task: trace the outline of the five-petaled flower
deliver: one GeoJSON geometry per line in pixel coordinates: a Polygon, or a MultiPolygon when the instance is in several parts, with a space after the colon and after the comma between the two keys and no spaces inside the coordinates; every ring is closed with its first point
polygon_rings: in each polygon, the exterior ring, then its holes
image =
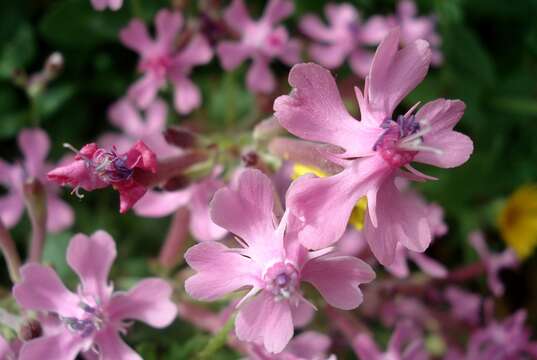
{"type": "Polygon", "coordinates": [[[366,80],[364,94],[355,87],[361,114],[361,122],[354,119],[347,111],[338,92],[336,84],[329,71],[316,64],[298,64],[292,68],[288,80],[294,88],[290,95],[277,98],[274,105],[275,115],[283,126],[291,133],[306,140],[321,142],[340,147],[342,151],[326,152],[326,156],[345,169],[334,176],[319,178],[306,175],[297,181],[287,198],[293,215],[303,224],[299,234],[300,242],[311,249],[320,249],[336,242],[344,232],[350,215],[358,199],[366,195],[368,208],[364,229],[364,235],[372,251],[380,262],[385,265],[392,263],[398,241],[412,251],[423,252],[431,241],[431,231],[427,219],[427,208],[412,202],[407,202],[395,185],[395,178],[400,177],[422,181],[431,178],[413,168],[410,163],[415,161],[445,168],[458,166],[466,162],[473,150],[473,143],[467,136],[452,130],[464,113],[465,105],[462,101],[440,99],[427,103],[414,114],[415,105],[405,114],[394,117],[393,112],[402,99],[423,80],[426,74],[431,60],[431,53],[427,42],[419,39],[399,50],[399,31],[395,28],[379,45],[366,80]]]}
{"type": "Polygon", "coordinates": [[[126,153],[118,154],[114,149],[108,150],[99,147],[94,143],[87,144],[80,151],[76,151],[76,155],[73,162],[67,165],[56,168],[48,173],[49,180],[63,186],[68,185],[72,186],[77,195],[80,188],[89,191],[111,186],[120,193],[120,212],[124,213],[132,207],[147,191],[147,186],[139,182],[136,177],[137,173],[156,173],[157,169],[156,155],[141,141],[137,141],[126,153]]]}
{"type": "Polygon", "coordinates": [[[313,306],[303,297],[300,287],[303,281],[311,283],[331,306],[343,309],[355,309],[362,301],[362,294],[358,286],[373,280],[375,274],[368,265],[357,258],[329,254],[330,249],[310,253],[298,243],[293,225],[287,222],[288,211],[284,214],[278,225],[274,211],[274,189],[269,179],[259,171],[248,169],[241,173],[233,188],[224,188],[217,191],[211,204],[211,215],[214,222],[236,235],[240,248],[230,248],[218,242],[200,243],[189,249],[185,255],[186,262],[198,273],[186,280],[185,287],[188,293],[196,299],[209,301],[246,287],[250,288],[249,292],[239,303],[240,310],[235,323],[236,334],[240,340],[263,344],[266,350],[273,353],[281,352],[293,336],[294,317],[301,313],[304,307],[313,306]]]}
{"type": "Polygon", "coordinates": [[[73,237],[67,249],[67,262],[82,280],[77,293],[73,293],[64,286],[56,273],[49,267],[35,263],[29,263],[21,268],[22,281],[13,288],[13,294],[18,304],[24,309],[37,311],[52,315],[57,318],[58,323],[42,336],[24,343],[20,353],[20,360],[34,360],[46,354],[47,359],[66,360],[74,360],[78,353],[96,351],[101,359],[142,359],[120,338],[119,333],[126,333],[129,325],[128,320],[139,320],[157,328],[167,327],[175,318],[177,311],[175,304],[171,300],[172,289],[169,284],[158,278],[144,279],[127,292],[113,292],[113,287],[107,280],[108,274],[116,255],[115,241],[105,231],[98,231],[90,237],[80,234],[73,237]]]}

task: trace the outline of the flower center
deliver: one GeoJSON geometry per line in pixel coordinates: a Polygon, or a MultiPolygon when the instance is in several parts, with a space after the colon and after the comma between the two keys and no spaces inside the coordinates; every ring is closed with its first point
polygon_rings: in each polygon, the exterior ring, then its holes
{"type": "Polygon", "coordinates": [[[139,66],[139,68],[142,72],[149,71],[153,72],[160,76],[164,76],[168,71],[172,64],[172,60],[170,56],[164,55],[152,58],[143,60],[142,61],[139,66]]]}
{"type": "Polygon", "coordinates": [[[266,290],[270,291],[278,301],[290,299],[296,294],[299,288],[299,279],[298,272],[292,264],[280,262],[271,266],[267,271],[264,277],[266,285],[266,290]]]}
{"type": "Polygon", "coordinates": [[[116,182],[128,180],[132,175],[134,171],[132,167],[130,168],[126,165],[127,155],[118,156],[115,150],[107,151],[100,149],[95,152],[95,153],[91,162],[91,166],[93,166],[95,172],[104,182],[116,182]]]}
{"type": "Polygon", "coordinates": [[[93,307],[83,302],[81,302],[79,306],[83,310],[83,314],[79,317],[60,317],[60,319],[65,325],[69,331],[76,333],[85,338],[92,336],[96,332],[102,329],[104,322],[104,317],[102,313],[98,307],[93,307]]]}

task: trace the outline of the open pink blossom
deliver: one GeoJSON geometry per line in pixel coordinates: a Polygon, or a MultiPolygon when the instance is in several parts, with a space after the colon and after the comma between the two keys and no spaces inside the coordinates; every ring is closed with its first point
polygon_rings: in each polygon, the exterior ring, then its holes
{"type": "Polygon", "coordinates": [[[330,337],[314,331],[307,331],[293,338],[282,352],[278,354],[268,354],[261,345],[256,344],[252,344],[248,350],[248,359],[251,360],[334,360],[336,359],[335,355],[329,356],[327,355],[331,342],[330,337]]]}
{"type": "Polygon", "coordinates": [[[491,303],[487,301],[480,295],[466,291],[461,288],[454,286],[449,286],[444,293],[445,297],[451,308],[451,312],[454,318],[458,319],[472,325],[476,326],[485,320],[483,316],[487,315],[485,306],[489,307],[488,304],[491,303]]]}
{"type": "Polygon", "coordinates": [[[290,15],[294,9],[293,1],[287,0],[270,0],[266,7],[262,17],[257,22],[251,19],[243,0],[234,0],[224,14],[224,19],[229,27],[241,36],[240,41],[224,41],[218,44],[217,53],[223,68],[227,70],[233,70],[249,57],[253,60],[247,74],[247,85],[250,90],[260,93],[271,93],[276,86],[274,76],[269,67],[270,62],[276,58],[291,66],[300,60],[300,43],[295,39],[290,38],[286,28],[278,23],[290,15]]]}
{"type": "Polygon", "coordinates": [[[225,188],[217,191],[211,204],[211,216],[213,221],[235,235],[240,247],[230,248],[218,242],[206,242],[198,244],[188,250],[185,256],[186,261],[197,273],[185,282],[186,291],[195,299],[211,301],[244,288],[249,288],[249,293],[238,303],[240,308],[235,324],[235,331],[239,340],[261,344],[269,353],[280,353],[293,337],[295,316],[306,313],[299,309],[312,305],[303,298],[300,286],[303,281],[311,283],[331,306],[343,309],[354,309],[363,301],[359,285],[373,280],[374,273],[369,266],[357,258],[329,254],[327,250],[316,252],[309,252],[297,242],[293,226],[287,222],[287,212],[278,223],[274,213],[275,191],[269,179],[258,170],[247,169],[242,172],[232,188],[225,188]]]}
{"type": "Polygon", "coordinates": [[[189,225],[190,231],[194,238],[200,241],[205,241],[218,240],[222,238],[227,234],[227,230],[215,224],[211,219],[209,213],[209,204],[213,196],[217,190],[225,186],[225,183],[214,175],[189,185],[185,189],[174,191],[163,191],[149,190],[141,200],[135,205],[133,209],[137,215],[145,217],[162,217],[170,215],[182,207],[188,208],[189,212],[189,225]]]}
{"type": "Polygon", "coordinates": [[[461,165],[468,159],[473,149],[472,141],[466,136],[452,129],[464,113],[465,105],[462,101],[440,99],[427,103],[414,114],[415,105],[405,115],[394,116],[393,112],[402,99],[420,83],[426,74],[430,63],[431,54],[427,41],[418,40],[399,50],[399,31],[395,28],[379,45],[366,80],[364,96],[359,89],[355,88],[362,118],[359,122],[348,113],[338,92],[335,81],[329,71],[316,64],[297,64],[290,70],[289,81],[294,88],[290,95],[277,98],[274,105],[275,116],[288,131],[303,139],[338,146],[341,152],[327,150],[325,155],[345,169],[332,177],[316,178],[307,174],[298,180],[288,197],[288,206],[302,226],[299,237],[302,244],[311,249],[320,249],[336,242],[343,234],[353,208],[361,197],[367,196],[368,215],[365,219],[364,235],[373,253],[382,264],[388,265],[393,262],[398,242],[414,252],[423,252],[431,242],[432,234],[427,217],[427,207],[406,199],[396,187],[395,180],[399,177],[423,181],[431,178],[415,170],[410,164],[414,161],[449,168],[461,165]]]}
{"type": "Polygon", "coordinates": [[[47,219],[47,231],[52,232],[59,232],[71,226],[74,220],[74,215],[70,206],[60,198],[58,194],[59,190],[58,186],[47,181],[46,173],[54,166],[46,162],[50,146],[50,141],[45,131],[37,128],[22,130],[17,138],[19,147],[24,156],[23,161],[12,165],[0,159],[0,185],[8,189],[7,193],[0,197],[0,219],[6,227],[11,228],[20,221],[24,208],[23,184],[30,179],[37,179],[44,185],[46,193],[46,204],[49,215],[47,219]]]}
{"type": "Polygon", "coordinates": [[[99,11],[103,11],[107,8],[114,11],[119,10],[122,6],[123,4],[123,0],[91,0],[91,3],[94,9],[99,11]]]}
{"type": "Polygon", "coordinates": [[[162,133],[166,128],[167,107],[165,102],[158,98],[148,106],[143,112],[139,111],[133,103],[127,98],[123,98],[116,102],[109,108],[108,115],[111,123],[121,130],[121,133],[111,132],[105,133],[98,141],[99,145],[105,148],[111,148],[115,146],[118,152],[125,152],[137,142],[135,141],[141,140],[154,152],[159,160],[167,158],[181,153],[180,149],[167,143],[162,133]]]}
{"type": "Polygon", "coordinates": [[[481,258],[485,265],[487,273],[487,280],[489,288],[495,296],[502,296],[505,290],[502,282],[499,276],[500,272],[505,269],[513,269],[518,267],[519,263],[518,259],[514,251],[509,248],[498,254],[492,253],[487,246],[485,238],[482,232],[474,231],[469,236],[469,241],[481,258]]]}
{"type": "Polygon", "coordinates": [[[183,18],[180,12],[173,12],[163,8],[157,14],[155,19],[156,35],[155,40],[151,39],[144,23],[139,19],[132,20],[120,33],[120,40],[124,45],[137,52],[141,56],[138,66],[139,70],[144,76],[129,88],[128,95],[140,107],[145,108],[153,102],[159,89],[163,87],[168,81],[172,84],[175,90],[174,99],[175,108],[180,114],[185,114],[200,106],[201,102],[201,96],[199,88],[188,78],[194,66],[208,63],[212,57],[212,50],[206,38],[199,34],[194,35],[188,44],[178,51],[175,46],[176,37],[183,25],[183,18]]]}
{"type": "Polygon", "coordinates": [[[20,360],[34,360],[46,354],[48,358],[58,360],[74,360],[80,352],[96,351],[102,359],[142,359],[120,338],[119,333],[126,333],[131,320],[142,321],[153,327],[160,328],[168,326],[175,318],[177,310],[171,299],[172,287],[161,279],[155,278],[144,279],[127,292],[113,292],[113,286],[108,281],[108,274],[116,255],[116,246],[110,235],[103,231],[98,231],[90,237],[80,234],[73,237],[67,249],[67,262],[80,278],[81,283],[76,294],[65,287],[54,270],[49,267],[35,263],[29,263],[21,268],[22,281],[13,288],[13,294],[18,304],[25,309],[54,314],[63,325],[58,327],[56,333],[50,333],[24,343],[20,355],[20,360]]]}
{"type": "Polygon", "coordinates": [[[49,180],[62,186],[68,185],[74,188],[73,192],[78,193],[79,189],[90,191],[111,186],[120,193],[120,212],[124,213],[132,207],[147,191],[147,187],[136,179],[136,173],[156,173],[157,163],[155,154],[141,141],[137,141],[128,152],[118,154],[115,149],[107,150],[100,148],[94,143],[87,144],[81,150],[77,151],[73,162],[67,165],[56,168],[47,174],[49,180]]]}
{"type": "Polygon", "coordinates": [[[398,323],[389,342],[386,353],[381,351],[370,336],[366,334],[361,334],[357,336],[353,342],[353,348],[357,354],[360,360],[385,360],[389,359],[408,360],[426,360],[430,358],[425,347],[424,342],[417,329],[409,322],[398,323]]]}
{"type": "Polygon", "coordinates": [[[310,46],[309,53],[314,61],[329,69],[340,67],[347,58],[354,73],[362,77],[367,76],[374,54],[366,48],[369,46],[378,45],[388,32],[391,26],[382,16],[373,16],[365,22],[361,21],[359,11],[352,5],[348,3],[339,4],[328,3],[324,9],[329,25],[324,25],[318,16],[308,14],[301,18],[300,25],[301,31],[316,42],[310,46]]]}

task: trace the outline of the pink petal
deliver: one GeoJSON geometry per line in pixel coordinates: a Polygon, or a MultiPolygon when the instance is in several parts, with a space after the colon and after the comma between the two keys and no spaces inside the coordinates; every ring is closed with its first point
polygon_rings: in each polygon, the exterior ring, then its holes
{"type": "Polygon", "coordinates": [[[108,275],[117,254],[115,242],[109,234],[104,231],[100,230],[89,237],[83,234],[77,234],[71,240],[68,247],[66,256],[68,265],[77,273],[81,281],[82,289],[85,294],[98,297],[103,300],[108,298],[112,291],[112,287],[108,282],[108,275]]]}
{"type": "Polygon", "coordinates": [[[314,331],[306,331],[293,338],[284,351],[294,355],[301,359],[325,359],[330,347],[331,341],[330,337],[314,331]]]}
{"type": "Polygon", "coordinates": [[[251,51],[249,47],[246,46],[239,42],[227,41],[223,41],[218,44],[216,50],[222,67],[226,70],[232,70],[239,66],[243,62],[251,55],[251,51]]]}
{"type": "Polygon", "coordinates": [[[338,44],[331,45],[317,44],[313,44],[310,48],[310,54],[313,60],[323,66],[330,69],[334,69],[342,65],[348,53],[347,49],[343,48],[338,44]]]}
{"type": "Polygon", "coordinates": [[[213,197],[216,190],[224,186],[223,182],[212,179],[207,179],[193,186],[192,194],[189,205],[190,211],[190,228],[193,235],[198,241],[208,241],[221,239],[227,232],[227,231],[213,222],[210,217],[209,204],[213,197]]]}
{"type": "Polygon", "coordinates": [[[46,158],[50,149],[50,141],[46,132],[38,128],[26,129],[22,130],[18,137],[18,144],[25,158],[25,162],[24,162],[26,171],[29,177],[38,178],[42,175],[45,170],[44,167],[46,158]]]}
{"type": "Polygon", "coordinates": [[[155,18],[156,36],[157,42],[161,48],[166,49],[172,49],[177,35],[183,24],[183,18],[180,12],[177,11],[173,12],[166,9],[162,9],[157,13],[155,18]]]}
{"type": "Polygon", "coordinates": [[[0,218],[2,222],[7,228],[11,228],[17,224],[21,217],[24,209],[24,203],[22,197],[17,193],[13,192],[6,195],[0,198],[0,218]]]}
{"type": "Polygon", "coordinates": [[[185,261],[198,273],[187,279],[185,283],[185,289],[189,295],[196,299],[208,301],[214,300],[239,289],[243,287],[255,285],[256,281],[256,274],[260,271],[251,260],[217,242],[204,242],[191,247],[185,254],[185,261]]]}
{"type": "Polygon", "coordinates": [[[57,334],[39,337],[24,343],[19,354],[19,360],[51,359],[58,360],[74,360],[82,349],[85,343],[85,341],[75,334],[66,330],[57,334]]]}
{"type": "Polygon", "coordinates": [[[235,32],[242,33],[252,22],[247,9],[243,1],[244,0],[233,0],[232,4],[225,10],[224,14],[224,18],[228,26],[230,26],[235,32]]]}
{"type": "Polygon", "coordinates": [[[335,26],[339,26],[343,27],[355,22],[359,21],[360,16],[357,10],[353,5],[345,3],[341,4],[329,3],[325,7],[325,13],[330,23],[335,26]]]}
{"type": "Polygon", "coordinates": [[[98,138],[98,145],[103,148],[107,149],[111,149],[115,146],[118,152],[122,153],[126,152],[133,146],[134,142],[133,138],[124,135],[120,133],[107,132],[98,138]]]}
{"type": "Polygon", "coordinates": [[[385,266],[386,270],[396,277],[401,278],[405,278],[409,275],[410,271],[408,266],[407,257],[409,252],[402,244],[398,243],[396,247],[394,258],[391,264],[385,266]]]}
{"type": "Polygon", "coordinates": [[[289,304],[285,301],[275,301],[272,295],[264,291],[242,307],[236,319],[235,326],[236,334],[239,340],[258,343],[263,343],[266,350],[271,353],[278,353],[282,351],[292,338],[294,332],[292,318],[289,304]]]}
{"type": "Polygon", "coordinates": [[[369,265],[357,258],[346,256],[340,256],[328,255],[322,257],[313,259],[307,262],[302,271],[302,279],[312,284],[329,304],[337,308],[348,310],[358,307],[363,302],[363,296],[359,288],[359,284],[371,282],[375,278],[375,274],[369,265]]]}
{"type": "Polygon", "coordinates": [[[247,87],[251,90],[255,92],[262,93],[271,93],[274,89],[276,85],[274,76],[271,71],[269,65],[269,60],[265,59],[265,57],[257,56],[253,58],[253,62],[248,70],[247,75],[247,87]]]}
{"type": "Polygon", "coordinates": [[[162,76],[147,72],[143,77],[130,86],[128,90],[128,94],[129,98],[135,102],[140,108],[147,108],[154,100],[156,96],[159,89],[165,84],[165,80],[162,76]]]}
{"type": "Polygon", "coordinates": [[[373,340],[369,335],[364,334],[360,334],[356,336],[353,342],[353,348],[356,353],[360,359],[369,359],[374,360],[381,359],[383,355],[373,340]]]}
{"type": "Polygon", "coordinates": [[[145,25],[140,19],[134,19],[129,22],[129,24],[124,28],[120,30],[119,37],[122,44],[139,53],[139,54],[143,54],[151,50],[153,43],[147,31],[147,27],[145,25]]]}
{"type": "Polygon", "coordinates": [[[185,205],[189,202],[191,195],[190,187],[184,190],[172,192],[159,192],[151,190],[147,191],[145,195],[134,205],[134,210],[137,215],[145,217],[161,217],[169,215],[176,211],[180,207],[185,205]]]}
{"type": "Polygon", "coordinates": [[[291,307],[293,322],[295,327],[304,327],[309,324],[312,320],[314,316],[315,310],[310,303],[304,301],[300,301],[298,306],[291,307]]]}
{"type": "Polygon", "coordinates": [[[346,155],[355,156],[372,153],[372,147],[380,134],[377,129],[369,130],[361,126],[359,122],[349,115],[342,101],[334,79],[329,71],[316,64],[310,63],[295,65],[291,70],[289,76],[289,84],[295,88],[289,96],[281,96],[275,100],[274,106],[275,114],[281,125],[294,135],[307,140],[322,142],[339,146],[347,151],[346,155]]]}
{"type": "Polygon", "coordinates": [[[133,207],[145,194],[147,190],[146,186],[139,185],[133,182],[129,182],[131,183],[125,185],[115,186],[113,187],[119,192],[120,198],[120,213],[123,214],[133,207]]]}
{"type": "Polygon", "coordinates": [[[274,191],[270,179],[258,170],[248,169],[242,172],[234,189],[228,188],[224,188],[217,191],[214,196],[211,205],[211,218],[215,223],[240,237],[250,246],[263,243],[271,240],[275,230],[275,226],[273,221],[274,195],[274,191]]]}
{"type": "Polygon", "coordinates": [[[448,276],[448,271],[442,264],[427,256],[421,253],[409,252],[409,257],[411,257],[414,262],[420,267],[423,272],[435,278],[444,278],[448,276]]]}
{"type": "Polygon", "coordinates": [[[21,274],[22,280],[13,287],[13,295],[19,305],[26,309],[30,310],[55,312],[64,316],[72,316],[77,314],[79,301],[79,297],[70,291],[65,287],[56,273],[51,268],[35,263],[28,263],[21,268],[21,274]]]}
{"type": "Polygon", "coordinates": [[[137,138],[142,136],[144,128],[142,120],[138,112],[132,103],[127,98],[123,98],[110,106],[108,110],[108,116],[111,123],[123,131],[123,132],[132,137],[137,138]]]}
{"type": "Polygon", "coordinates": [[[351,68],[355,74],[361,77],[365,77],[368,73],[371,66],[372,60],[374,55],[366,50],[356,49],[351,55],[349,59],[349,63],[351,68]]]}
{"type": "Polygon", "coordinates": [[[145,136],[158,133],[160,136],[165,127],[166,127],[167,113],[168,112],[166,103],[162,99],[157,99],[151,104],[150,104],[146,111],[145,125],[145,136]]]}
{"type": "Polygon", "coordinates": [[[124,0],[109,0],[109,5],[110,9],[114,11],[118,10],[122,7],[123,1],[124,0]]]}
{"type": "Polygon", "coordinates": [[[366,91],[369,102],[371,112],[377,114],[376,118],[379,124],[386,118],[390,118],[395,108],[405,96],[409,93],[422,81],[426,74],[431,60],[431,53],[428,43],[423,40],[417,40],[398,51],[399,41],[399,31],[396,29],[391,31],[378,47],[373,60],[370,72],[368,76],[368,87],[366,91]]]}
{"type": "Polygon", "coordinates": [[[390,30],[394,27],[392,22],[388,19],[383,16],[379,15],[375,15],[368,18],[366,22],[362,24],[360,34],[360,40],[364,43],[370,45],[376,45],[380,43],[388,34],[390,30]]]}
{"type": "Polygon", "coordinates": [[[149,278],[141,281],[135,285],[135,287],[124,293],[116,293],[112,297],[107,308],[108,315],[112,321],[133,320],[141,321],[155,328],[164,328],[171,324],[174,320],[177,314],[177,308],[171,299],[173,289],[166,281],[156,278],[149,278]]]}
{"type": "Polygon", "coordinates": [[[289,39],[285,44],[278,57],[281,61],[290,66],[297,64],[301,61],[301,52],[302,46],[301,42],[297,39],[289,39]]]}
{"type": "Polygon", "coordinates": [[[327,42],[332,40],[332,36],[331,29],[324,24],[319,17],[314,15],[308,14],[301,17],[299,25],[300,30],[305,34],[311,38],[315,40],[327,42]]]}
{"type": "Polygon", "coordinates": [[[266,21],[270,23],[270,24],[274,24],[286,18],[293,13],[294,9],[294,5],[292,1],[288,0],[270,0],[266,7],[261,21],[266,21]]]}
{"type": "Polygon", "coordinates": [[[95,343],[98,347],[100,355],[99,359],[108,360],[108,359],[121,360],[142,360],[142,357],[127,345],[120,337],[117,331],[111,327],[107,327],[105,330],[98,332],[94,340],[95,343]]]}
{"type": "Polygon", "coordinates": [[[59,198],[56,194],[49,193],[47,197],[47,208],[48,212],[47,221],[47,230],[52,233],[60,232],[68,228],[73,224],[74,220],[74,212],[70,205],[64,201],[59,198]]]}
{"type": "Polygon", "coordinates": [[[91,0],[91,3],[94,9],[100,11],[105,10],[108,4],[108,0],[91,0]]]}
{"type": "Polygon", "coordinates": [[[174,104],[177,111],[181,114],[187,114],[196,108],[200,106],[201,102],[201,96],[200,92],[198,88],[188,77],[181,76],[174,79],[173,83],[175,88],[174,100],[174,104]]]}
{"type": "Polygon", "coordinates": [[[416,117],[419,121],[423,121],[431,126],[431,131],[424,136],[424,145],[440,150],[442,154],[422,151],[417,154],[414,160],[425,163],[444,168],[449,168],[459,166],[466,162],[473,151],[473,143],[469,137],[453,130],[453,128],[460,119],[464,113],[465,105],[462,101],[456,100],[451,100],[439,99],[426,104],[416,113],[416,117]]]}
{"type": "Polygon", "coordinates": [[[174,59],[174,64],[184,69],[189,69],[196,65],[200,65],[207,64],[211,59],[213,55],[212,49],[207,39],[203,35],[197,34],[190,41],[185,48],[180,51],[178,55],[174,59]]]}

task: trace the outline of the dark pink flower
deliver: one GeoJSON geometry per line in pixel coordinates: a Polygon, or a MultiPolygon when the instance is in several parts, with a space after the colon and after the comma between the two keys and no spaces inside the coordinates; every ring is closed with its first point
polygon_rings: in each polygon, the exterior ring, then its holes
{"type": "Polygon", "coordinates": [[[292,338],[296,315],[305,313],[299,309],[312,305],[304,299],[300,288],[303,281],[311,283],[331,306],[347,310],[355,308],[362,302],[362,295],[358,285],[372,281],[375,275],[369,266],[357,258],[328,254],[329,251],[309,252],[297,242],[293,226],[287,222],[287,212],[278,224],[274,211],[276,193],[269,179],[258,170],[247,169],[242,172],[232,188],[225,188],[217,191],[211,204],[211,216],[213,221],[235,235],[240,247],[231,248],[216,242],[206,242],[198,244],[188,250],[185,256],[186,261],[197,273],[185,281],[185,290],[197,300],[212,301],[245,287],[251,288],[249,292],[239,303],[240,309],[235,324],[236,334],[240,340],[264,345],[267,351],[273,353],[281,352],[292,338]]]}
{"type": "Polygon", "coordinates": [[[73,192],[78,193],[79,189],[90,191],[111,186],[120,193],[120,212],[124,213],[134,205],[147,191],[147,187],[136,180],[136,172],[144,173],[145,172],[156,173],[157,163],[155,155],[142,141],[138,141],[127,153],[118,154],[114,149],[109,151],[99,147],[94,143],[87,144],[81,150],[77,152],[73,162],[69,164],[50,171],[47,176],[49,180],[62,186],[68,185],[74,188],[73,192]]]}
{"type": "Polygon", "coordinates": [[[247,85],[250,90],[261,93],[271,93],[276,86],[274,77],[269,67],[269,63],[276,58],[289,65],[297,63],[300,59],[300,43],[295,39],[290,38],[286,28],[278,23],[290,15],[294,9],[293,2],[288,0],[270,0],[266,7],[262,17],[257,21],[251,20],[243,0],[234,0],[229,8],[225,11],[224,18],[229,27],[241,36],[240,41],[224,41],[217,45],[217,53],[223,68],[227,70],[233,70],[249,57],[253,60],[247,74],[247,85]]]}
{"type": "Polygon", "coordinates": [[[24,203],[23,186],[25,182],[31,179],[39,180],[44,185],[46,193],[46,204],[49,215],[47,219],[47,231],[52,232],[59,232],[69,227],[73,223],[74,215],[71,207],[58,196],[59,190],[58,186],[47,181],[46,174],[53,166],[46,161],[50,146],[50,141],[47,134],[42,129],[23,129],[18,136],[18,144],[24,157],[23,161],[12,165],[0,159],[0,184],[8,189],[7,193],[0,198],[0,218],[6,227],[10,228],[16,225],[20,219],[24,209],[24,203]]]}
{"type": "Polygon", "coordinates": [[[354,73],[362,77],[367,76],[374,54],[366,47],[377,45],[385,37],[392,25],[380,16],[375,16],[362,23],[358,10],[353,5],[346,3],[340,4],[330,3],[325,6],[325,13],[328,21],[328,25],[323,24],[319,17],[311,14],[305,15],[300,22],[300,30],[316,42],[310,46],[309,52],[314,61],[329,69],[338,68],[347,58],[354,73]]]}
{"type": "Polygon", "coordinates": [[[440,99],[427,103],[414,114],[415,106],[404,115],[394,116],[393,112],[402,99],[420,83],[427,73],[431,55],[427,41],[418,40],[399,50],[399,30],[393,30],[379,45],[366,80],[364,95],[356,88],[362,121],[355,120],[347,111],[338,92],[336,84],[329,71],[315,64],[296,64],[289,74],[289,82],[294,88],[290,95],[278,97],[274,103],[275,115],[283,126],[291,133],[306,140],[320,142],[341,147],[341,152],[326,152],[326,157],[342,166],[344,170],[333,176],[318,178],[306,175],[298,180],[288,197],[288,208],[303,226],[299,236],[301,242],[310,249],[320,249],[336,242],[343,234],[353,208],[360,198],[367,197],[368,215],[365,220],[364,235],[373,253],[382,264],[387,265],[393,262],[398,242],[414,252],[424,252],[432,238],[427,206],[406,199],[396,187],[395,180],[400,177],[423,181],[431,178],[413,168],[410,163],[415,161],[445,168],[458,166],[466,162],[473,150],[473,143],[467,136],[452,130],[464,113],[465,105],[462,101],[440,99]]]}
{"type": "Polygon", "coordinates": [[[127,292],[113,292],[113,286],[107,281],[108,274],[116,255],[116,247],[112,238],[105,231],[98,231],[90,237],[80,234],[72,238],[67,251],[67,263],[77,274],[82,281],[76,294],[65,287],[56,273],[49,267],[35,263],[29,263],[21,268],[22,281],[13,288],[13,294],[18,304],[26,310],[32,310],[55,315],[59,321],[55,327],[42,336],[24,343],[20,355],[20,360],[34,360],[46,354],[47,358],[61,360],[74,360],[80,352],[96,351],[102,359],[142,359],[139,355],[123,342],[119,334],[126,333],[129,325],[128,320],[140,320],[153,327],[160,328],[168,326],[175,318],[177,311],[175,304],[171,300],[172,288],[165,281],[156,278],[144,279],[127,292]]]}
{"type": "Polygon", "coordinates": [[[175,45],[176,37],[183,25],[183,18],[180,12],[174,12],[164,9],[158,12],[155,19],[156,35],[154,40],[150,38],[146,27],[140,19],[133,19],[120,33],[120,40],[124,45],[137,52],[140,56],[138,68],[143,74],[142,78],[129,88],[128,96],[140,107],[145,108],[153,102],[159,89],[163,87],[168,81],[172,83],[175,90],[174,101],[176,110],[183,115],[190,112],[201,104],[201,95],[199,89],[189,78],[193,67],[208,63],[212,57],[212,50],[207,40],[201,35],[197,34],[182,49],[177,50],[175,45]]]}
{"type": "Polygon", "coordinates": [[[91,0],[91,3],[94,9],[100,11],[104,10],[107,8],[114,11],[118,10],[122,7],[123,3],[123,0],[91,0]]]}

